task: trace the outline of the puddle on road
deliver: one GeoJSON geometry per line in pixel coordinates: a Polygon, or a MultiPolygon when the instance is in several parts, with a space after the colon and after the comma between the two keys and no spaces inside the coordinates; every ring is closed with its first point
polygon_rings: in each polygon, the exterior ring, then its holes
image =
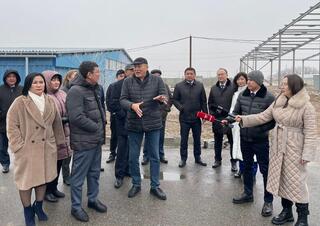
{"type": "MultiPolygon", "coordinates": [[[[186,176],[182,174],[169,172],[160,172],[160,178],[159,178],[160,180],[169,181],[178,181],[186,178],[186,176]]],[[[142,173],[141,176],[142,179],[150,179],[150,174],[142,173]]]]}

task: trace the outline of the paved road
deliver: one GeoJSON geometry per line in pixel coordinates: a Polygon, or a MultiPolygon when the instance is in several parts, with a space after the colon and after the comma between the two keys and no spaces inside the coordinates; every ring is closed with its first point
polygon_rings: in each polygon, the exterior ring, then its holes
{"type": "MultiPolygon", "coordinates": [[[[145,225],[174,225],[185,226],[189,225],[236,226],[256,226],[271,225],[271,217],[267,218],[262,217],[260,213],[263,203],[262,176],[258,173],[254,192],[255,202],[249,204],[237,205],[232,204],[232,197],[242,191],[242,180],[234,178],[230,170],[230,164],[228,160],[228,149],[223,152],[224,159],[223,166],[219,169],[215,170],[211,168],[213,153],[212,149],[203,150],[203,159],[210,164],[206,167],[195,165],[192,153],[188,153],[190,157],[185,168],[181,169],[177,167],[179,159],[179,151],[175,149],[166,150],[169,161],[168,165],[161,165],[162,180],[161,187],[167,194],[168,200],[163,202],[149,195],[149,179],[144,179],[142,183],[142,193],[132,199],[127,199],[127,193],[131,185],[129,178],[125,179],[124,186],[118,190],[113,187],[114,177],[114,164],[105,164],[105,160],[108,156],[108,152],[104,151],[103,156],[103,166],[106,170],[101,174],[100,195],[100,200],[108,205],[108,214],[100,214],[86,208],[86,195],[84,195],[84,207],[88,212],[91,221],[86,224],[80,223],[72,218],[70,214],[70,195],[69,188],[60,182],[60,189],[66,193],[66,197],[57,203],[45,203],[44,207],[49,216],[49,221],[44,223],[36,223],[40,225],[145,225]]],[[[24,225],[23,216],[23,210],[21,206],[16,188],[13,181],[13,172],[12,167],[10,173],[5,175],[0,173],[0,226],[24,225]]],[[[309,167],[309,188],[311,196],[310,211],[310,225],[320,225],[320,178],[319,174],[320,164],[312,163],[309,167]]],[[[280,199],[275,197],[274,206],[275,213],[281,212],[280,199]]],[[[148,178],[148,166],[141,168],[145,178],[148,178]]]]}

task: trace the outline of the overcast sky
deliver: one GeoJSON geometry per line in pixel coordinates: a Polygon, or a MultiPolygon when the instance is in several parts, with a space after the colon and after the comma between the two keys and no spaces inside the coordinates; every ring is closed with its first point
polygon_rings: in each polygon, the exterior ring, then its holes
{"type": "MultiPolygon", "coordinates": [[[[205,37],[265,40],[285,25],[319,1],[312,0],[188,0],[163,0],[159,1],[147,0],[64,0],[2,0],[0,4],[0,47],[74,47],[123,48],[127,49],[169,41],[189,36],[201,36],[205,37]]],[[[239,69],[239,58],[258,44],[248,44],[201,40],[193,40],[193,64],[199,75],[214,76],[218,67],[226,67],[232,77],[239,69]]],[[[151,68],[160,68],[167,76],[182,75],[183,71],[189,64],[189,44],[187,39],[179,42],[135,52],[128,51],[132,58],[142,56],[148,59],[151,68]]]]}

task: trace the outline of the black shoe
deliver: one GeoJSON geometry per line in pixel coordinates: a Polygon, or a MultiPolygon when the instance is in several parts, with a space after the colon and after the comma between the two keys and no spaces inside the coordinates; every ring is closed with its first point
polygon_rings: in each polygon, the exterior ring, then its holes
{"type": "Polygon", "coordinates": [[[221,161],[218,161],[216,159],[212,166],[212,168],[217,168],[221,166],[221,161]]]}
{"type": "Polygon", "coordinates": [[[308,226],[308,218],[309,212],[308,207],[308,203],[303,204],[299,203],[296,203],[297,208],[298,218],[296,223],[295,226],[308,226]]]}
{"type": "Polygon", "coordinates": [[[164,158],[166,157],[160,157],[160,162],[166,164],[168,164],[168,160],[166,159],[164,158]]]}
{"type": "Polygon", "coordinates": [[[149,159],[145,158],[144,157],[141,163],[143,165],[147,165],[149,163],[149,159]]]}
{"type": "Polygon", "coordinates": [[[9,171],[9,165],[4,165],[2,171],[2,173],[8,173],[9,171]]]}
{"type": "Polygon", "coordinates": [[[278,215],[274,217],[273,217],[271,222],[276,225],[281,225],[286,223],[287,222],[293,222],[294,220],[292,212],[292,207],[288,208],[284,208],[279,215],[278,215]]]}
{"type": "Polygon", "coordinates": [[[197,159],[196,161],[195,159],[195,163],[200,165],[203,166],[207,166],[207,163],[204,163],[201,159],[197,159]]]}
{"type": "Polygon", "coordinates": [[[116,178],[116,180],[114,184],[114,187],[118,189],[119,188],[123,185],[123,179],[119,178],[116,178]]]}
{"type": "Polygon", "coordinates": [[[104,172],[104,168],[101,167],[100,170],[100,172],[104,172]]]}
{"type": "Polygon", "coordinates": [[[128,193],[128,197],[131,198],[135,197],[141,190],[141,188],[142,187],[133,185],[129,191],[128,193]]]}
{"type": "Polygon", "coordinates": [[[110,154],[110,155],[107,161],[106,162],[106,163],[110,163],[114,161],[115,161],[115,159],[116,157],[110,154]]]}
{"type": "Polygon", "coordinates": [[[88,202],[88,208],[91,208],[97,211],[98,212],[103,213],[107,212],[107,206],[102,203],[98,200],[94,202],[88,202]]]}
{"type": "Polygon", "coordinates": [[[64,179],[63,178],[63,183],[67,185],[68,186],[70,186],[70,181],[69,177],[64,179]]]}
{"type": "Polygon", "coordinates": [[[43,206],[43,201],[35,201],[33,205],[32,206],[33,209],[39,220],[40,221],[46,221],[48,220],[48,216],[46,214],[43,210],[42,204],[43,206]]]}
{"type": "Polygon", "coordinates": [[[75,217],[75,219],[77,219],[79,221],[83,222],[87,222],[89,221],[89,217],[87,213],[81,208],[80,210],[72,209],[71,211],[71,215],[75,217]]]}
{"type": "Polygon", "coordinates": [[[238,171],[237,162],[233,160],[231,160],[231,171],[233,172],[237,172],[238,171]]]}
{"type": "Polygon", "coordinates": [[[263,217],[268,217],[272,215],[273,211],[273,206],[272,202],[265,202],[262,209],[261,214],[263,217]]]}
{"type": "Polygon", "coordinates": [[[46,201],[51,202],[58,202],[57,196],[56,198],[52,193],[47,193],[44,198],[46,201]]]}
{"type": "Polygon", "coordinates": [[[182,168],[186,166],[186,161],[184,160],[182,160],[180,161],[178,166],[180,167],[178,168],[182,168]]]}
{"type": "Polygon", "coordinates": [[[166,199],[166,195],[162,190],[162,189],[158,187],[159,188],[151,188],[150,190],[150,194],[151,194],[161,200],[166,200],[167,198],[166,199]]]}
{"type": "Polygon", "coordinates": [[[254,198],[253,200],[253,195],[247,195],[246,193],[242,193],[240,196],[233,198],[233,203],[236,204],[241,204],[251,202],[253,202],[254,198]]]}
{"type": "Polygon", "coordinates": [[[59,191],[60,190],[54,190],[52,193],[55,197],[60,198],[64,198],[65,196],[65,194],[64,193],[59,191]]]}
{"type": "Polygon", "coordinates": [[[237,178],[241,178],[242,174],[240,170],[238,172],[234,174],[234,177],[237,178]]]}
{"type": "Polygon", "coordinates": [[[24,207],[24,211],[25,225],[28,226],[35,226],[35,214],[34,210],[31,206],[31,205],[27,207],[24,207]]]}

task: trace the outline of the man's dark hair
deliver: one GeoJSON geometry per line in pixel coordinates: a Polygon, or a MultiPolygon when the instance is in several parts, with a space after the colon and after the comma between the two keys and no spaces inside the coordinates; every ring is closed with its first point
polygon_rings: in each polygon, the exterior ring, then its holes
{"type": "Polygon", "coordinates": [[[237,74],[234,78],[233,80],[235,92],[236,91],[238,90],[238,86],[237,81],[240,77],[244,77],[247,83],[248,79],[248,77],[246,73],[244,72],[240,72],[238,73],[237,74]]]}
{"type": "Polygon", "coordinates": [[[216,71],[223,70],[228,76],[228,72],[227,69],[223,68],[220,68],[216,71]]]}
{"type": "Polygon", "coordinates": [[[25,79],[24,84],[24,86],[22,91],[22,95],[26,96],[28,95],[28,91],[29,91],[32,85],[33,81],[36,76],[41,76],[44,82],[45,87],[44,88],[44,93],[47,93],[47,89],[45,80],[44,76],[40,73],[30,73],[30,75],[29,73],[25,79]]]}
{"type": "Polygon", "coordinates": [[[195,74],[196,74],[196,70],[194,68],[190,67],[186,68],[184,71],[184,73],[185,75],[187,71],[193,71],[194,73],[195,74]]]}
{"type": "Polygon", "coordinates": [[[92,73],[94,71],[95,67],[98,67],[97,63],[96,63],[92,61],[84,61],[80,64],[79,69],[79,71],[81,75],[85,78],[87,78],[87,74],[90,72],[92,73]]]}

